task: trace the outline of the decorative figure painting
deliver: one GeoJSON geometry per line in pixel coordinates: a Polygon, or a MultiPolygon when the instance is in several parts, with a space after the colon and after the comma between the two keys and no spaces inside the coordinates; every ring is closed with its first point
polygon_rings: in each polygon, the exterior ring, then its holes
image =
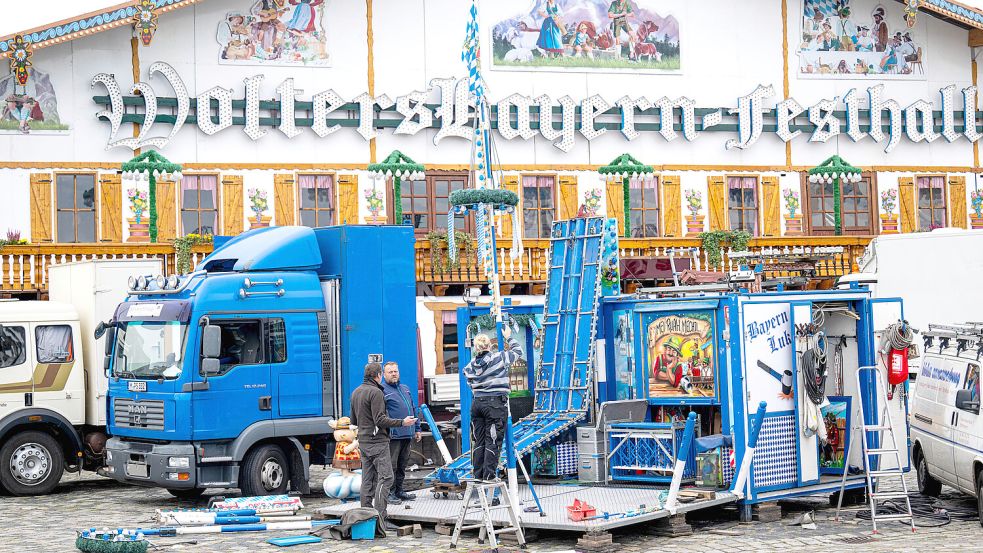
{"type": "Polygon", "coordinates": [[[828,396],[829,405],[822,407],[821,411],[826,430],[826,442],[820,444],[820,468],[822,474],[843,474],[845,450],[849,442],[850,426],[851,398],[847,396],[828,396]]]}
{"type": "Polygon", "coordinates": [[[645,340],[643,349],[646,354],[646,367],[648,371],[648,398],[686,397],[699,398],[715,398],[715,354],[713,350],[713,322],[714,316],[712,311],[695,311],[675,314],[656,314],[644,317],[645,340]]]}
{"type": "Polygon", "coordinates": [[[3,101],[0,111],[0,133],[14,133],[29,134],[33,132],[63,132],[69,130],[69,126],[59,119],[57,98],[49,74],[40,70],[35,66],[29,66],[22,73],[12,72],[0,79],[0,97],[3,101]]]}
{"type": "Polygon", "coordinates": [[[220,47],[220,63],[238,64],[283,65],[288,66],[305,65],[328,66],[329,59],[324,21],[325,0],[257,0],[250,5],[248,10],[231,12],[219,23],[217,37],[220,47]]]}
{"type": "Polygon", "coordinates": [[[653,0],[535,0],[531,4],[527,1],[502,2],[495,7],[496,12],[512,15],[495,23],[492,33],[492,64],[494,68],[519,69],[596,71],[620,70],[652,72],[675,72],[680,70],[679,24],[675,15],[667,12],[653,0]]]}
{"type": "Polygon", "coordinates": [[[860,0],[803,0],[801,40],[799,50],[800,74],[820,78],[863,78],[867,77],[909,79],[925,79],[923,61],[925,40],[922,27],[908,25],[915,20],[904,12],[903,6],[893,3],[877,3],[860,0]]]}
{"type": "Polygon", "coordinates": [[[616,323],[614,347],[615,353],[615,366],[616,392],[618,400],[636,399],[633,354],[634,331],[631,312],[627,310],[620,310],[615,312],[614,318],[616,323]]]}

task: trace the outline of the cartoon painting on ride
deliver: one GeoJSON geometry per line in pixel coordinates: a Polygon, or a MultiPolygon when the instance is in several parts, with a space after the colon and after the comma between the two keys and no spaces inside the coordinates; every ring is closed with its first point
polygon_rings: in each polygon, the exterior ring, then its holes
{"type": "Polygon", "coordinates": [[[69,131],[69,125],[60,120],[58,109],[58,100],[49,74],[34,67],[28,67],[24,73],[23,83],[16,73],[12,72],[0,79],[0,98],[4,102],[0,106],[0,134],[61,133],[69,131]]]}
{"type": "Polygon", "coordinates": [[[867,78],[924,79],[925,33],[926,18],[917,19],[902,5],[895,2],[880,3],[869,0],[803,0],[802,23],[799,51],[799,75],[820,78],[867,78]]]}
{"type": "Polygon", "coordinates": [[[328,66],[329,60],[325,27],[325,0],[249,0],[248,7],[242,10],[229,12],[218,24],[217,39],[220,45],[219,62],[224,64],[267,65],[282,65],[286,66],[305,65],[328,66]]]}
{"type": "Polygon", "coordinates": [[[666,11],[664,3],[656,11],[657,2],[652,0],[514,0],[494,4],[493,11],[505,19],[492,18],[492,67],[498,69],[534,69],[592,71],[619,70],[657,72],[679,72],[680,66],[679,23],[676,16],[666,11]]]}
{"type": "Polygon", "coordinates": [[[693,311],[673,314],[657,313],[643,315],[642,326],[645,330],[645,340],[643,344],[644,364],[648,371],[648,398],[683,397],[705,398],[715,396],[715,354],[713,350],[713,325],[714,315],[712,311],[693,311]]]}

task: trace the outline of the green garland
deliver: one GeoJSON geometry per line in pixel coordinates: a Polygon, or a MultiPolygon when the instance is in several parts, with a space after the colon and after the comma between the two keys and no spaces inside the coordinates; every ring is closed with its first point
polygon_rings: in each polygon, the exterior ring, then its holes
{"type": "Polygon", "coordinates": [[[722,244],[728,243],[733,251],[746,251],[748,248],[748,244],[752,237],[747,231],[736,231],[714,230],[698,234],[702,241],[702,247],[707,257],[708,264],[713,267],[718,266],[722,260],[722,244]]]}
{"type": "Polygon", "coordinates": [[[842,210],[841,187],[841,179],[837,177],[835,180],[833,200],[834,198],[834,234],[838,236],[842,235],[842,219],[841,214],[842,210]]]}
{"type": "Polygon", "coordinates": [[[451,192],[448,200],[452,206],[484,204],[492,204],[498,206],[510,206],[515,207],[518,203],[518,195],[510,190],[502,189],[462,189],[451,192]]]}
{"type": "Polygon", "coordinates": [[[175,260],[176,273],[180,275],[186,274],[191,269],[191,251],[194,246],[213,243],[213,239],[212,235],[188,234],[174,240],[174,246],[176,254],[176,262],[175,260]]]}
{"type": "MultiPolygon", "coordinates": [[[[472,330],[472,333],[495,328],[496,324],[494,318],[489,314],[485,314],[474,318],[469,323],[468,328],[472,330]]],[[[515,314],[510,316],[517,323],[520,328],[534,327],[536,319],[535,315],[529,314],[515,314]]]]}
{"type": "Polygon", "coordinates": [[[622,181],[624,210],[623,214],[624,224],[624,236],[629,238],[631,229],[630,216],[631,211],[630,206],[630,179],[626,177],[622,181]]]}
{"type": "Polygon", "coordinates": [[[460,261],[462,257],[470,258],[474,256],[475,250],[475,240],[473,236],[461,231],[455,231],[454,237],[458,248],[464,247],[465,251],[464,256],[458,255],[452,260],[447,253],[447,232],[441,231],[431,231],[424,237],[429,241],[430,247],[430,255],[432,270],[438,274],[443,274],[448,271],[456,269],[460,266],[460,261]]]}
{"type": "Polygon", "coordinates": [[[171,162],[155,150],[149,150],[122,164],[121,168],[123,172],[144,173],[149,173],[149,191],[148,195],[149,209],[149,234],[151,243],[156,243],[158,238],[156,188],[156,178],[153,173],[178,173],[182,171],[182,165],[171,162]]]}
{"type": "Polygon", "coordinates": [[[393,177],[393,212],[394,214],[393,223],[397,225],[402,225],[401,177],[393,177]]]}
{"type": "Polygon", "coordinates": [[[603,175],[636,174],[642,174],[653,173],[654,169],[652,166],[643,164],[638,160],[629,154],[625,153],[620,155],[607,165],[599,168],[598,172],[603,175]]]}
{"type": "Polygon", "coordinates": [[[842,180],[839,175],[848,174],[862,174],[862,170],[850,164],[837,155],[833,155],[817,166],[809,170],[808,175],[832,176],[835,180],[835,184],[833,193],[834,205],[834,235],[842,235],[842,203],[841,192],[842,180]]]}
{"type": "Polygon", "coordinates": [[[370,172],[393,177],[393,196],[394,200],[393,213],[393,220],[396,225],[402,224],[401,179],[405,177],[411,176],[415,173],[425,173],[425,165],[416,162],[398,150],[394,150],[382,162],[369,164],[367,168],[370,172]]]}

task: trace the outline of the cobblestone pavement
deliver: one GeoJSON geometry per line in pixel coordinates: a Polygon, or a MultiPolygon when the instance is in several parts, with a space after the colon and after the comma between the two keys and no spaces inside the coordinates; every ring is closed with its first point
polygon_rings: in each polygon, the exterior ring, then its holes
{"type": "MultiPolygon", "coordinates": [[[[842,523],[832,520],[834,513],[825,498],[808,498],[782,504],[784,517],[781,522],[738,524],[735,509],[720,508],[691,514],[689,520],[696,530],[693,535],[673,538],[652,536],[649,528],[638,526],[616,531],[612,551],[627,553],[658,551],[700,552],[723,551],[805,552],[886,551],[983,551],[983,532],[978,522],[955,522],[940,528],[921,527],[915,534],[899,523],[884,523],[883,533],[872,538],[870,523],[855,518],[858,507],[849,508],[842,523]],[[791,523],[803,513],[814,510],[818,529],[808,530],[791,523]]],[[[0,551],[43,552],[74,551],[74,529],[89,527],[132,527],[147,523],[155,508],[195,506],[189,502],[178,501],[161,489],[126,486],[88,473],[83,476],[67,476],[53,495],[34,498],[0,497],[0,551]]],[[[296,546],[290,549],[296,552],[434,553],[448,551],[449,537],[436,535],[432,527],[425,527],[423,539],[392,537],[374,542],[326,541],[320,544],[296,546]]],[[[264,541],[271,537],[303,534],[299,531],[194,536],[198,545],[175,545],[164,550],[242,552],[279,550],[264,541]]],[[[540,532],[539,539],[528,547],[531,552],[574,551],[577,536],[572,534],[551,534],[540,532]]],[[[952,492],[942,498],[948,505],[974,508],[973,499],[952,492]]],[[[332,503],[321,492],[303,499],[307,511],[332,503]]],[[[481,550],[473,534],[465,536],[457,551],[470,552],[481,550]]],[[[312,479],[312,489],[320,490],[320,481],[327,472],[315,469],[312,479]]],[[[160,538],[157,544],[179,543],[185,538],[160,538]]]]}

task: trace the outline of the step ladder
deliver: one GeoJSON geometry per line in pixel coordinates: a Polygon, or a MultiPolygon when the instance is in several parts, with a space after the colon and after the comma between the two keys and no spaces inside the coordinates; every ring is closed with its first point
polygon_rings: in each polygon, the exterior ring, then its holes
{"type": "Polygon", "coordinates": [[[525,540],[520,524],[517,506],[513,504],[505,481],[484,482],[475,480],[467,480],[464,501],[453,532],[450,547],[455,549],[462,531],[477,529],[483,532],[492,548],[497,548],[497,534],[514,533],[520,547],[525,548],[525,540]],[[511,525],[495,530],[492,517],[492,510],[507,509],[511,525]],[[471,525],[465,525],[468,513],[480,511],[482,519],[480,523],[471,525]],[[491,498],[497,496],[501,498],[501,504],[493,507],[491,498]]]}
{"type": "MultiPolygon", "coordinates": [[[[897,521],[908,521],[913,532],[916,530],[907,486],[901,466],[902,462],[895,431],[888,408],[886,389],[887,384],[878,366],[865,366],[859,368],[856,374],[858,397],[860,439],[862,450],[863,467],[866,480],[873,532],[878,533],[877,526],[878,522],[897,521]],[[902,500],[905,511],[898,514],[878,514],[878,507],[884,502],[902,500]],[[868,425],[863,401],[865,397],[877,400],[877,415],[868,425]],[[900,481],[902,491],[877,491],[882,480],[893,482],[900,481]],[[892,456],[897,461],[893,468],[881,468],[885,456],[892,456]],[[873,448],[868,441],[868,433],[875,435],[873,448]],[[890,438],[890,444],[886,443],[884,437],[890,438]],[[861,384],[866,378],[867,386],[861,384]]],[[[849,455],[856,441],[857,432],[851,432],[851,438],[847,448],[844,452],[844,469],[839,494],[836,517],[838,521],[849,467],[849,455]]]]}

